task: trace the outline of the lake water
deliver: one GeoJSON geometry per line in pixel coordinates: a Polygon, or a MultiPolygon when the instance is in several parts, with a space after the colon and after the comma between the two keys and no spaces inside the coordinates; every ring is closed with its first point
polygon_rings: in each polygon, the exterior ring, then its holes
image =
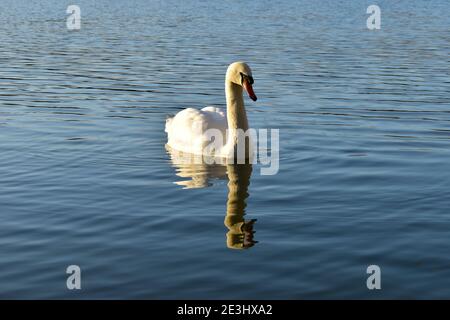
{"type": "Polygon", "coordinates": [[[56,1],[3,0],[0,12],[0,268],[0,298],[269,298],[450,298],[450,20],[448,0],[424,1],[242,1],[56,1]],[[245,59],[253,69],[257,102],[245,99],[251,128],[280,129],[280,168],[277,175],[260,175],[260,165],[192,168],[174,165],[165,147],[164,119],[186,107],[225,106],[224,77],[228,63],[245,59]],[[66,289],[66,267],[77,264],[82,269],[82,291],[66,289]],[[71,3],[81,7],[81,31],[66,30],[66,8],[71,3]],[[381,266],[381,291],[366,289],[366,267],[373,264],[381,266]],[[381,30],[366,29],[367,9],[372,3],[381,7],[381,30]],[[257,220],[244,236],[229,223],[231,210],[239,210],[236,220],[257,220]]]}

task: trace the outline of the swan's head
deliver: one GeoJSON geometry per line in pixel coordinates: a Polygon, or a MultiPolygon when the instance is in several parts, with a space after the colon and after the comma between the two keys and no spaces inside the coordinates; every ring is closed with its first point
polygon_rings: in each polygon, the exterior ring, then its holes
{"type": "Polygon", "coordinates": [[[228,68],[226,75],[226,80],[238,85],[242,86],[247,92],[249,96],[253,101],[258,100],[253,90],[253,85],[254,81],[250,67],[246,63],[242,62],[233,62],[228,68]]]}

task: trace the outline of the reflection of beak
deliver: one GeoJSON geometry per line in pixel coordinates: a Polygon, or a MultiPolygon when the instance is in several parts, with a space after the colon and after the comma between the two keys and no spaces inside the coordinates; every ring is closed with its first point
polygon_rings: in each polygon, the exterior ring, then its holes
{"type": "Polygon", "coordinates": [[[256,221],[256,219],[250,219],[252,220],[238,222],[231,226],[232,221],[231,221],[230,217],[226,217],[225,222],[226,226],[230,229],[227,233],[227,247],[231,249],[247,249],[255,245],[258,241],[254,240],[254,235],[255,231],[253,229],[254,224],[256,221]]]}
{"type": "Polygon", "coordinates": [[[253,89],[252,85],[250,83],[246,78],[243,82],[243,86],[247,92],[249,96],[253,101],[257,101],[257,97],[254,92],[253,89]]]}

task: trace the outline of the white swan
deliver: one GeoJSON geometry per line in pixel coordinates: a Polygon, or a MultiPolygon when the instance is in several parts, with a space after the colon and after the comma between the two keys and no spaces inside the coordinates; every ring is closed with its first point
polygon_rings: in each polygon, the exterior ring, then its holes
{"type": "Polygon", "coordinates": [[[252,100],[256,102],[257,98],[252,87],[254,81],[250,67],[245,62],[235,62],[229,66],[226,73],[225,86],[227,108],[226,113],[220,108],[208,106],[200,110],[189,108],[182,110],[173,117],[166,120],[166,125],[165,130],[168,135],[168,141],[167,146],[171,148],[179,151],[197,155],[203,155],[228,158],[235,157],[236,147],[242,143],[245,148],[245,159],[251,158],[253,152],[250,141],[241,135],[239,131],[244,132],[248,130],[248,121],[244,105],[243,92],[243,88],[245,89],[252,100]],[[217,132],[224,138],[220,141],[214,140],[214,148],[208,148],[212,143],[211,134],[212,132],[217,140],[217,132]]]}

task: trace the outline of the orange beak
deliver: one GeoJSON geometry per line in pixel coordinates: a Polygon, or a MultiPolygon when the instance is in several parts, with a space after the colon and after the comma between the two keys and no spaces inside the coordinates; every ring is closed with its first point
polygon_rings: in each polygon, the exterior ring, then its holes
{"type": "Polygon", "coordinates": [[[253,89],[252,85],[250,83],[247,79],[244,79],[243,84],[244,89],[247,91],[248,95],[253,101],[257,101],[257,97],[254,92],[253,89]]]}

